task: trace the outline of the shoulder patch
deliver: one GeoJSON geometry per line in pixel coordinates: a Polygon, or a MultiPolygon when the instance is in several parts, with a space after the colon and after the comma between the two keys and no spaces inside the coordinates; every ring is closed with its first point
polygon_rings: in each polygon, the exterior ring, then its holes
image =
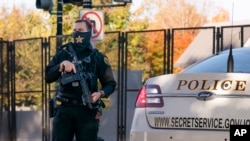
{"type": "Polygon", "coordinates": [[[69,47],[68,46],[71,44],[72,46],[72,42],[67,42],[69,43],[64,44],[58,47],[61,49],[65,49],[69,47]]]}
{"type": "Polygon", "coordinates": [[[105,56],[104,58],[104,62],[108,65],[110,65],[109,62],[108,58],[105,56]]]}

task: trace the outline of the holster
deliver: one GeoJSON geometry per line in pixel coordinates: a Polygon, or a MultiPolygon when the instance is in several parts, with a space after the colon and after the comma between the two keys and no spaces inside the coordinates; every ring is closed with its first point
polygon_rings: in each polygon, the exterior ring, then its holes
{"type": "Polygon", "coordinates": [[[55,109],[54,104],[54,99],[50,99],[49,102],[49,117],[52,118],[54,117],[54,113],[55,109]]]}
{"type": "Polygon", "coordinates": [[[104,102],[100,99],[94,104],[92,104],[94,109],[95,109],[97,113],[96,112],[96,117],[94,118],[99,119],[100,119],[102,115],[102,111],[104,107],[105,109],[105,105],[104,102]]]}
{"type": "Polygon", "coordinates": [[[101,108],[105,108],[106,107],[104,102],[100,99],[99,99],[94,103],[92,104],[93,108],[97,109],[101,108]]]}

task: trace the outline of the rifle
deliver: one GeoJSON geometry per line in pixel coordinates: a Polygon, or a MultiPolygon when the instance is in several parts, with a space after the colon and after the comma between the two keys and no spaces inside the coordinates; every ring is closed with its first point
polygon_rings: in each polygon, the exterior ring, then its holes
{"type": "Polygon", "coordinates": [[[92,102],[91,91],[89,89],[88,85],[84,76],[84,73],[80,70],[82,69],[79,64],[78,61],[78,59],[74,49],[73,50],[72,44],[69,44],[68,49],[69,47],[69,50],[72,54],[73,59],[75,67],[76,67],[76,72],[75,74],[69,73],[71,74],[65,74],[63,75],[61,80],[62,84],[66,84],[70,82],[79,81],[80,84],[82,89],[82,101],[83,105],[89,105],[87,106],[91,109],[93,108],[92,106],[92,102]]]}

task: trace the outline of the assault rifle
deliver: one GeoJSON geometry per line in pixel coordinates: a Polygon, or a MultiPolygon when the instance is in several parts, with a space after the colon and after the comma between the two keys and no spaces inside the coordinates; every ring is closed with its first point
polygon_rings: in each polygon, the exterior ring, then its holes
{"type": "Polygon", "coordinates": [[[76,81],[79,81],[80,84],[82,89],[82,101],[83,105],[87,105],[90,109],[94,108],[92,106],[92,102],[91,91],[90,91],[87,83],[83,71],[82,73],[82,69],[79,64],[77,56],[74,49],[73,50],[72,44],[69,44],[68,48],[70,52],[72,55],[73,59],[76,69],[76,73],[74,74],[71,73],[62,75],[62,79],[61,80],[62,84],[65,84],[76,81]]]}

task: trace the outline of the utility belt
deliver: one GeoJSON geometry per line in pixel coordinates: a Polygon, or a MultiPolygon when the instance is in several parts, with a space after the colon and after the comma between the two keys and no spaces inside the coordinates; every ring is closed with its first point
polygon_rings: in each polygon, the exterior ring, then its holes
{"type": "Polygon", "coordinates": [[[50,118],[54,117],[55,111],[56,111],[55,107],[60,106],[84,106],[81,100],[70,99],[59,96],[56,96],[56,97],[49,100],[49,114],[50,118]]]}
{"type": "MultiPolygon", "coordinates": [[[[73,105],[78,106],[86,106],[88,105],[84,105],[82,101],[82,100],[71,99],[63,97],[59,95],[60,96],[56,96],[54,100],[54,104],[55,106],[66,105],[70,105],[75,106],[73,105]]],[[[92,108],[94,109],[105,108],[105,105],[101,99],[98,99],[97,102],[93,103],[92,106],[93,106],[92,108]]]]}
{"type": "MultiPolygon", "coordinates": [[[[55,98],[51,99],[50,98],[49,105],[49,115],[51,118],[54,117],[55,107],[60,106],[86,106],[87,108],[87,105],[84,105],[81,100],[71,99],[63,97],[59,95],[58,94],[55,98]]],[[[101,116],[102,114],[102,109],[105,108],[105,104],[104,103],[100,98],[96,103],[92,104],[92,110],[97,110],[98,116],[101,116]]]]}
{"type": "Polygon", "coordinates": [[[66,105],[75,105],[75,106],[79,105],[79,106],[83,105],[82,100],[70,99],[59,96],[56,96],[55,99],[55,106],[66,105]]]}

